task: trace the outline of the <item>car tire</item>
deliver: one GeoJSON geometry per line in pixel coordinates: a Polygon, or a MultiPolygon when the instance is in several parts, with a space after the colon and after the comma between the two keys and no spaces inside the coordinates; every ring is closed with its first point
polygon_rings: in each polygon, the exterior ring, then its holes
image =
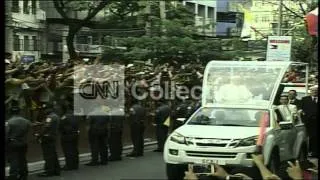
{"type": "Polygon", "coordinates": [[[185,171],[189,170],[188,169],[188,165],[180,164],[171,164],[167,163],[166,166],[166,172],[168,180],[183,180],[185,175],[185,171]]]}
{"type": "Polygon", "coordinates": [[[279,154],[274,151],[273,151],[270,158],[269,162],[267,166],[270,171],[275,174],[278,174],[278,172],[280,165],[280,161],[279,154]]]}

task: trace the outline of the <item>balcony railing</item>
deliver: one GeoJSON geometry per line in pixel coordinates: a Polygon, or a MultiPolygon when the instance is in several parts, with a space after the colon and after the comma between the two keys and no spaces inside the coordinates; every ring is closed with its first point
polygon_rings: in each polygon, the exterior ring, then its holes
{"type": "MultiPolygon", "coordinates": [[[[78,52],[82,53],[99,54],[103,52],[103,46],[101,45],[97,45],[81,44],[74,44],[76,51],[80,51],[78,52]]],[[[62,43],[58,43],[57,46],[57,47],[56,51],[61,52],[63,51],[63,47],[62,43]]]]}

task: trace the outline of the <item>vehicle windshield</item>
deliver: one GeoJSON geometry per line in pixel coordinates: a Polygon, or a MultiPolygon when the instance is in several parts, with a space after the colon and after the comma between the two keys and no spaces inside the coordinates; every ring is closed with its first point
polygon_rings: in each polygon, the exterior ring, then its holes
{"type": "MultiPolygon", "coordinates": [[[[259,127],[259,126],[264,114],[269,112],[267,110],[255,109],[233,108],[221,108],[205,107],[203,108],[202,108],[189,120],[187,124],[190,125],[200,125],[221,126],[234,126],[255,127],[259,127]]],[[[268,124],[267,127],[271,123],[266,123],[268,124]]],[[[269,118],[268,121],[269,122],[269,118]]]]}
{"type": "Polygon", "coordinates": [[[204,90],[204,95],[203,100],[205,101],[204,104],[243,104],[251,105],[260,104],[260,105],[269,103],[271,99],[272,92],[281,73],[282,68],[273,66],[268,66],[267,64],[263,64],[254,66],[249,64],[244,63],[244,64],[231,65],[225,64],[213,64],[208,70],[208,74],[206,78],[206,82],[204,90]]]}

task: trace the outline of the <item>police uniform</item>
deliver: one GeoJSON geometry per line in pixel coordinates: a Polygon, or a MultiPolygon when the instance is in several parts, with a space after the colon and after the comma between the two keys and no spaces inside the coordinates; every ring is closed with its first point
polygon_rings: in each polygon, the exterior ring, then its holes
{"type": "Polygon", "coordinates": [[[61,118],[59,128],[61,136],[61,144],[65,159],[66,164],[63,170],[69,170],[78,169],[79,163],[79,153],[78,149],[79,135],[79,119],[75,116],[73,115],[73,111],[69,109],[61,118]]]}
{"type": "Polygon", "coordinates": [[[110,114],[109,119],[110,117],[110,135],[109,139],[110,155],[109,160],[112,161],[117,161],[122,159],[122,146],[123,148],[122,139],[123,127],[123,123],[125,116],[124,117],[124,112],[122,109],[118,108],[119,109],[114,109],[110,114]]]}
{"type": "MultiPolygon", "coordinates": [[[[30,129],[31,123],[30,121],[17,114],[18,115],[13,115],[6,123],[6,139],[8,151],[8,157],[10,169],[9,174],[9,179],[16,180],[21,179],[27,179],[28,173],[27,162],[26,158],[27,148],[27,135],[30,129]]],[[[19,109],[19,107],[11,107],[14,108],[19,109]]]]}
{"type": "Polygon", "coordinates": [[[38,176],[46,177],[56,175],[60,175],[60,167],[56,150],[56,146],[57,136],[60,118],[59,117],[54,111],[53,113],[53,105],[51,104],[45,104],[46,118],[43,126],[39,135],[39,141],[40,141],[43,153],[43,157],[45,162],[44,170],[46,171],[38,176]]]}
{"type": "Polygon", "coordinates": [[[91,162],[85,165],[91,166],[104,165],[108,164],[108,150],[107,146],[108,136],[108,112],[104,112],[102,108],[103,107],[99,107],[95,109],[88,115],[89,125],[89,129],[88,133],[89,141],[91,152],[91,162]],[[99,160],[99,155],[100,157],[100,163],[99,160]]]}
{"type": "Polygon", "coordinates": [[[169,105],[162,103],[156,110],[155,118],[156,128],[156,132],[158,147],[155,151],[156,152],[163,152],[165,140],[166,140],[168,133],[168,128],[164,123],[166,120],[170,115],[170,109],[169,105]]]}
{"type": "Polygon", "coordinates": [[[137,103],[130,108],[129,117],[131,133],[131,138],[133,145],[133,151],[127,156],[132,157],[139,156],[143,156],[144,146],[144,129],[145,131],[144,121],[146,117],[146,112],[145,108],[141,105],[137,103]]]}
{"type": "Polygon", "coordinates": [[[183,102],[179,105],[178,105],[173,116],[174,123],[173,125],[173,129],[175,129],[181,126],[182,124],[183,126],[183,122],[179,121],[176,120],[179,118],[185,118],[187,119],[192,114],[193,108],[190,103],[186,102],[183,102]]]}

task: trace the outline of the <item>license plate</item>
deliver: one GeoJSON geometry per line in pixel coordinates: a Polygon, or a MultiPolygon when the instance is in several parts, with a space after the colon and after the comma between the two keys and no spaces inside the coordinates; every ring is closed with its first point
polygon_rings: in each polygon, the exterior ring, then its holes
{"type": "Polygon", "coordinates": [[[217,160],[207,159],[203,159],[202,162],[202,164],[215,164],[222,165],[226,165],[226,164],[225,160],[217,160]]]}

